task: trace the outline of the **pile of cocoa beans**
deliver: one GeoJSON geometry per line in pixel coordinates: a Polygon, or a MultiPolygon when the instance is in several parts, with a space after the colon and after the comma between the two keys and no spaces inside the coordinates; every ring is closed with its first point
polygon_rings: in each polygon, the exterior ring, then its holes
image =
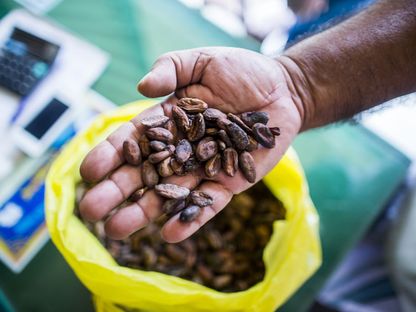
{"type": "MultiPolygon", "coordinates": [[[[262,182],[259,182],[246,191],[234,196],[230,203],[214,218],[188,239],[176,244],[167,243],[160,237],[160,230],[168,216],[163,216],[154,222],[125,239],[120,241],[109,239],[105,234],[103,221],[95,223],[84,222],[87,227],[98,239],[120,265],[147,271],[155,271],[187,279],[223,292],[232,292],[245,290],[263,280],[265,272],[265,266],[262,258],[265,246],[269,241],[273,231],[273,221],[285,219],[286,212],[280,201],[276,199],[262,182]]],[[[77,188],[77,202],[79,202],[86,190],[86,184],[80,184],[77,188]]],[[[74,212],[81,218],[77,207],[74,212]]]]}
{"type": "Polygon", "coordinates": [[[172,216],[180,212],[179,220],[183,222],[193,221],[200,213],[202,208],[213,204],[212,198],[206,193],[199,191],[192,191],[179,185],[159,183],[161,178],[173,175],[183,175],[203,169],[206,179],[212,179],[223,170],[226,175],[233,177],[239,168],[244,176],[250,183],[256,182],[256,167],[251,152],[257,149],[259,144],[266,148],[273,148],[275,144],[275,137],[280,135],[280,129],[276,127],[268,127],[269,116],[267,112],[247,112],[237,115],[230,113],[226,114],[218,109],[208,107],[207,103],[199,99],[191,98],[182,98],[172,108],[172,119],[164,115],[156,115],[144,118],[139,121],[147,128],[145,132],[138,140],[128,139],[123,142],[123,152],[126,162],[132,165],[141,166],[144,187],[137,190],[131,195],[130,201],[138,201],[148,189],[154,189],[156,193],[166,199],[162,209],[167,216],[172,216]]]}

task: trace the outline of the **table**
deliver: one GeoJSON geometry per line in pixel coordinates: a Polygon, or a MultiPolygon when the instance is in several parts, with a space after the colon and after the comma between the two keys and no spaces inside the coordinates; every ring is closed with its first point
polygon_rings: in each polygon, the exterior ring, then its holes
{"type": "MultiPolygon", "coordinates": [[[[310,186],[311,195],[320,215],[321,221],[320,231],[322,242],[324,261],[320,269],[279,311],[304,311],[310,306],[314,297],[346,253],[360,238],[401,183],[409,165],[409,160],[402,154],[361,126],[344,123],[300,134],[294,144],[305,170],[310,186]]],[[[81,36],[111,53],[112,59],[108,69],[93,88],[119,105],[142,98],[135,90],[136,82],[146,73],[157,56],[170,50],[212,45],[234,46],[257,50],[260,44],[250,38],[236,39],[226,34],[202,18],[197,11],[187,8],[172,0],[127,0],[123,1],[105,0],[65,0],[52,11],[49,16],[81,36]]],[[[53,245],[49,242],[21,274],[15,275],[0,264],[0,287],[14,308],[20,311],[34,310],[45,311],[92,311],[92,306],[88,291],[80,284],[53,245]]],[[[15,6],[10,0],[0,3],[0,16],[15,6]]]]}

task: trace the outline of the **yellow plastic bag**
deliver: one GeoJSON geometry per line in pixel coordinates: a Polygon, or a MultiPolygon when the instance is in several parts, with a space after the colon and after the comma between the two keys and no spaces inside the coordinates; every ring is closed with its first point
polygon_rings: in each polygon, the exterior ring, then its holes
{"type": "Polygon", "coordinates": [[[87,152],[123,123],[154,103],[150,101],[140,101],[123,107],[113,112],[99,116],[90,127],[71,141],[53,163],[46,180],[46,219],[52,240],[79,278],[94,295],[95,306],[98,311],[122,311],[126,308],[139,311],[272,311],[285,302],[319,266],[321,262],[321,252],[318,231],[318,216],[308,193],[307,183],[294,150],[290,149],[272,172],[265,177],[264,181],[274,195],[280,199],[287,210],[287,220],[275,221],[273,234],[264,251],[263,257],[266,268],[266,273],[263,281],[245,291],[233,293],[221,293],[190,281],[156,272],[147,272],[119,266],[106,250],[73,213],[75,197],[75,185],[80,181],[79,166],[87,152]]]}

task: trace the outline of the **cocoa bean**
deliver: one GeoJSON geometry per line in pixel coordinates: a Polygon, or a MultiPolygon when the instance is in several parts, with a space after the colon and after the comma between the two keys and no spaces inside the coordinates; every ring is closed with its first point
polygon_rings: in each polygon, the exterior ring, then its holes
{"type": "Polygon", "coordinates": [[[177,162],[181,164],[185,163],[188,160],[192,153],[192,147],[189,141],[185,139],[181,139],[176,147],[175,154],[177,162]]]}
{"type": "Polygon", "coordinates": [[[143,162],[142,167],[142,178],[144,185],[145,185],[150,188],[154,187],[158,182],[159,180],[159,176],[154,166],[151,162],[147,160],[143,162]]]}
{"type": "Polygon", "coordinates": [[[175,199],[183,199],[187,197],[189,195],[190,191],[188,188],[173,184],[157,184],[155,187],[155,192],[159,195],[166,198],[175,199]]]}
{"type": "Polygon", "coordinates": [[[179,163],[176,159],[177,158],[172,158],[170,163],[171,167],[175,174],[180,176],[185,175],[185,169],[184,164],[179,163]]]}
{"type": "Polygon", "coordinates": [[[148,156],[151,152],[150,143],[146,135],[141,135],[139,139],[139,145],[141,152],[143,158],[147,158],[148,156]]]}
{"type": "Polygon", "coordinates": [[[157,152],[163,151],[166,147],[167,145],[164,143],[160,141],[150,141],[150,145],[151,149],[157,152]]]}
{"type": "Polygon", "coordinates": [[[257,123],[253,125],[253,135],[256,140],[262,145],[267,148],[273,148],[275,145],[275,137],[269,128],[265,125],[261,123],[257,123]]]}
{"type": "Polygon", "coordinates": [[[168,199],[170,200],[166,200],[162,206],[162,211],[169,217],[170,217],[176,214],[180,211],[185,208],[186,204],[186,201],[183,199],[168,199]]]}
{"type": "Polygon", "coordinates": [[[191,192],[190,196],[192,203],[201,207],[210,206],[213,204],[213,198],[208,194],[202,191],[200,191],[196,190],[191,192]]]}
{"type": "Polygon", "coordinates": [[[232,148],[228,148],[224,150],[222,160],[222,167],[225,173],[229,176],[233,177],[237,171],[238,169],[238,154],[236,150],[232,148]]]}
{"type": "Polygon", "coordinates": [[[266,112],[246,112],[241,114],[241,119],[247,126],[251,128],[254,124],[258,123],[267,124],[269,120],[269,114],[266,112]]]}
{"type": "Polygon", "coordinates": [[[140,188],[134,192],[134,193],[130,195],[129,200],[129,201],[136,202],[141,198],[142,198],[144,194],[147,190],[148,188],[146,187],[142,187],[144,188],[140,188]]]}
{"type": "Polygon", "coordinates": [[[142,124],[150,128],[163,126],[169,119],[169,117],[162,115],[153,115],[155,116],[151,116],[143,118],[141,121],[142,124]]]}
{"type": "Polygon", "coordinates": [[[126,161],[128,163],[132,165],[136,165],[136,166],[140,164],[142,160],[141,153],[138,143],[134,140],[130,138],[126,139],[123,143],[123,154],[126,161]]]}
{"type": "Polygon", "coordinates": [[[246,125],[238,116],[231,113],[228,113],[227,116],[229,120],[235,123],[241,128],[248,134],[251,135],[252,133],[252,132],[251,128],[246,125]]]}
{"type": "Polygon", "coordinates": [[[236,123],[231,122],[227,125],[227,129],[226,131],[230,138],[234,146],[239,150],[245,150],[245,149],[249,143],[249,141],[247,133],[239,127],[236,123]]]}
{"type": "Polygon", "coordinates": [[[202,114],[198,113],[193,120],[190,128],[187,134],[189,141],[193,142],[199,140],[204,136],[205,132],[205,122],[202,114]]]}
{"type": "Polygon", "coordinates": [[[183,209],[180,213],[179,217],[179,221],[186,223],[194,221],[199,215],[201,213],[201,209],[199,206],[195,205],[191,205],[183,209]]]}
{"type": "Polygon", "coordinates": [[[205,161],[213,157],[218,151],[218,146],[217,142],[213,140],[214,139],[210,137],[206,137],[199,142],[196,148],[195,154],[198,160],[201,161],[205,161]]]}
{"type": "Polygon", "coordinates": [[[221,111],[217,109],[213,108],[208,108],[204,111],[203,115],[206,121],[216,121],[219,119],[226,119],[227,117],[228,116],[221,111]]]}
{"type": "Polygon", "coordinates": [[[239,166],[244,176],[248,182],[253,183],[255,182],[256,178],[256,172],[254,160],[250,153],[246,151],[243,151],[239,156],[239,166]]]}
{"type": "Polygon", "coordinates": [[[181,98],[177,103],[177,105],[185,111],[189,113],[201,113],[205,111],[208,107],[207,103],[199,99],[193,98],[181,98]]]}
{"type": "Polygon", "coordinates": [[[173,137],[172,133],[168,130],[164,128],[158,127],[154,127],[156,128],[151,128],[149,129],[145,132],[147,137],[152,140],[156,140],[161,141],[165,143],[170,143],[173,141],[173,137]]]}
{"type": "Polygon", "coordinates": [[[207,161],[205,165],[205,173],[208,178],[211,178],[215,176],[220,172],[221,166],[221,156],[218,154],[216,154],[216,155],[207,161]]]}
{"type": "Polygon", "coordinates": [[[179,107],[177,106],[173,106],[172,109],[172,115],[176,125],[178,129],[184,133],[186,133],[189,129],[191,124],[187,114],[186,113],[186,112],[179,107]]]}
{"type": "Polygon", "coordinates": [[[171,166],[171,157],[168,157],[160,162],[157,167],[158,168],[158,172],[161,177],[168,177],[174,174],[174,172],[171,166]]]}

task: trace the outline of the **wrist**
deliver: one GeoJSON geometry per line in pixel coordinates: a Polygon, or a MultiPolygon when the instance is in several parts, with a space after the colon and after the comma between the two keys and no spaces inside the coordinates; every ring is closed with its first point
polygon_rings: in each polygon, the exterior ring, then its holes
{"type": "Polygon", "coordinates": [[[306,72],[301,68],[293,58],[287,55],[280,55],[276,59],[283,72],[287,85],[293,101],[299,112],[302,124],[300,131],[304,131],[312,127],[314,123],[312,119],[315,109],[315,98],[311,84],[306,72]]]}

